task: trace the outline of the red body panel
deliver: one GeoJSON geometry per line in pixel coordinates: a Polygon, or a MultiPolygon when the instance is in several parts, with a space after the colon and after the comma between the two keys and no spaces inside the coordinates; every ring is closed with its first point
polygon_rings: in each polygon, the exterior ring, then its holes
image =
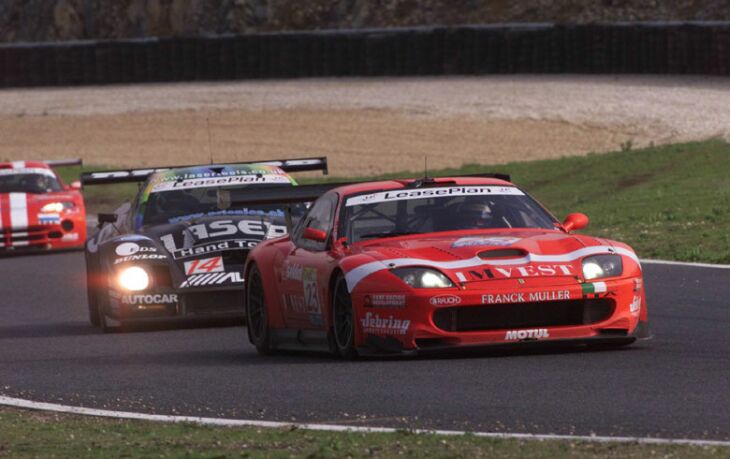
{"type": "Polygon", "coordinates": [[[87,236],[85,207],[81,192],[65,185],[55,173],[43,162],[18,161],[9,163],[0,163],[0,170],[43,169],[53,174],[63,186],[63,190],[39,194],[29,193],[0,193],[0,252],[27,249],[66,249],[83,247],[87,236]],[[42,211],[43,207],[51,203],[69,203],[61,211],[42,211]]]}
{"type": "MultiPolygon", "coordinates": [[[[488,345],[532,341],[578,340],[635,336],[640,323],[648,320],[640,263],[632,249],[625,244],[566,232],[562,227],[553,229],[476,229],[375,239],[349,245],[333,242],[327,251],[310,251],[297,246],[287,237],[263,242],[249,254],[247,268],[256,263],[262,274],[270,329],[330,331],[333,282],[337,276],[344,275],[351,295],[355,319],[355,345],[361,348],[386,340],[404,351],[443,347],[488,345]],[[390,271],[394,268],[411,266],[431,267],[446,275],[455,287],[433,289],[411,288],[390,271]],[[620,276],[587,281],[583,278],[582,258],[598,254],[614,254],[622,256],[623,272],[620,276]],[[485,251],[511,248],[515,256],[488,258],[485,251]]],[[[391,181],[346,186],[335,190],[343,197],[368,191],[400,188],[407,182],[391,181]]],[[[500,180],[479,178],[451,179],[459,184],[511,185],[500,180]]],[[[336,231],[331,241],[338,241],[336,231]]]]}

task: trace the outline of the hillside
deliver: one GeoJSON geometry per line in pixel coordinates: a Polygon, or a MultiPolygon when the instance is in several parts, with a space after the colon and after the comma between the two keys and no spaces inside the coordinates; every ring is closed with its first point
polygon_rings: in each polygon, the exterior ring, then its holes
{"type": "Polygon", "coordinates": [[[1,0],[0,5],[0,42],[136,38],[154,36],[162,37],[289,30],[464,24],[509,22],[549,22],[572,23],[630,21],[730,20],[730,3],[725,0],[678,0],[670,2],[654,0],[535,0],[528,2],[514,2],[507,0],[308,0],[115,0],[1,0]]]}

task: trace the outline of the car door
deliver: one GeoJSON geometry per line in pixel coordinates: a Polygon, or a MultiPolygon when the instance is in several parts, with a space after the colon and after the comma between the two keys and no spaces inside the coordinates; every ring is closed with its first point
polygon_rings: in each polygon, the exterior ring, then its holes
{"type": "Polygon", "coordinates": [[[334,217],[338,201],[338,195],[333,192],[324,195],[315,202],[305,218],[297,225],[292,235],[293,245],[282,266],[283,314],[286,327],[292,329],[324,329],[328,282],[327,278],[335,259],[330,251],[334,217]],[[307,228],[311,228],[325,232],[326,236],[325,241],[317,241],[303,237],[307,228]]]}

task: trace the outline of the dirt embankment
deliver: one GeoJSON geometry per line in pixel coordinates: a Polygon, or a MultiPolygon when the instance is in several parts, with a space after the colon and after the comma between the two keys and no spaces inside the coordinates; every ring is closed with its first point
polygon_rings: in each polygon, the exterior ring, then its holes
{"type": "Polygon", "coordinates": [[[730,80],[709,78],[643,77],[512,76],[508,77],[391,79],[348,79],[157,85],[0,91],[0,159],[45,159],[82,156],[88,164],[142,166],[208,162],[211,156],[217,162],[299,156],[328,155],[334,175],[358,175],[405,170],[420,171],[427,155],[430,168],[457,166],[467,163],[497,163],[583,154],[645,145],[719,137],[730,138],[730,80]]]}

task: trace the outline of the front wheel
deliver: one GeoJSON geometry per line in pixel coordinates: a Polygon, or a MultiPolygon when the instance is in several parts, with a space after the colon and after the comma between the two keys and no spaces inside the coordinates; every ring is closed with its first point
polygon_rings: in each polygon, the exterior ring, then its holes
{"type": "Polygon", "coordinates": [[[259,354],[267,355],[272,353],[268,321],[268,313],[265,298],[262,278],[259,270],[255,264],[251,269],[247,281],[246,294],[246,311],[247,327],[250,341],[254,344],[259,354]]]}
{"type": "Polygon", "coordinates": [[[98,294],[94,279],[94,272],[87,254],[86,259],[87,274],[86,278],[87,282],[87,298],[89,321],[93,326],[98,327],[100,326],[100,318],[98,304],[98,294]]]}
{"type": "Polygon", "coordinates": [[[355,340],[355,320],[351,297],[344,277],[341,276],[336,280],[333,294],[332,317],[334,343],[338,354],[344,358],[351,359],[357,358],[358,354],[354,344],[355,340]]]}

